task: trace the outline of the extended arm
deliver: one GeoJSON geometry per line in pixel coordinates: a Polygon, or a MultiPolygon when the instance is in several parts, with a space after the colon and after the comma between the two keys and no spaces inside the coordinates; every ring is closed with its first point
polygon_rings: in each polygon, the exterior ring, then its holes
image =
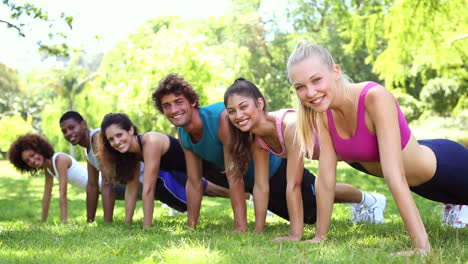
{"type": "Polygon", "coordinates": [[[143,189],[142,196],[143,203],[144,221],[144,227],[149,227],[152,223],[154,208],[154,201],[156,184],[160,165],[161,154],[161,150],[160,143],[158,143],[158,134],[145,134],[143,137],[145,147],[143,151],[143,159],[145,160],[144,175],[143,189]]]}
{"type": "Polygon", "coordinates": [[[67,202],[67,191],[68,175],[67,171],[68,169],[71,165],[72,161],[69,157],[62,154],[61,154],[57,156],[56,161],[56,166],[59,176],[59,184],[60,204],[61,220],[62,222],[66,222],[68,217],[67,202]]]}
{"type": "Polygon", "coordinates": [[[99,192],[99,184],[98,186],[99,172],[92,165],[88,163],[87,166],[88,176],[88,180],[86,189],[87,197],[86,195],[87,217],[87,221],[92,223],[95,219],[96,210],[98,202],[99,192]]]}
{"type": "Polygon", "coordinates": [[[413,248],[424,252],[429,251],[430,247],[426,231],[418,210],[410,192],[406,178],[403,162],[401,146],[401,140],[398,119],[398,114],[395,100],[388,90],[379,86],[370,91],[366,99],[366,111],[370,116],[373,122],[378,141],[380,159],[383,174],[386,182],[393,196],[399,211],[411,238],[413,242],[413,248]]]}
{"type": "MultiPolygon", "coordinates": [[[[247,218],[245,198],[245,191],[243,175],[239,177],[234,175],[231,173],[226,173],[229,185],[231,204],[233,210],[234,218],[234,225],[235,231],[244,232],[247,230],[247,218]]],[[[226,145],[223,145],[224,157],[225,165],[230,167],[231,161],[229,152],[226,145]]]]}
{"type": "MultiPolygon", "coordinates": [[[[243,175],[240,176],[232,175],[232,173],[226,173],[229,185],[231,204],[233,210],[234,218],[234,222],[235,230],[238,231],[243,232],[247,230],[247,215],[245,199],[245,191],[244,180],[243,175]]],[[[220,120],[218,134],[220,140],[223,145],[224,159],[225,167],[231,166],[231,156],[229,152],[228,148],[230,141],[229,126],[229,122],[226,116],[226,110],[221,114],[220,120]]]]}
{"type": "Polygon", "coordinates": [[[188,177],[186,186],[187,202],[188,227],[195,229],[197,225],[200,212],[201,203],[203,194],[202,169],[202,161],[200,157],[191,151],[187,149],[183,148],[185,155],[186,160],[187,170],[188,177]]]}
{"type": "Polygon", "coordinates": [[[304,217],[304,213],[301,187],[304,168],[304,158],[300,150],[300,146],[295,136],[296,130],[295,124],[289,124],[284,131],[285,139],[285,144],[288,151],[287,158],[287,177],[286,196],[289,218],[290,216],[290,235],[285,239],[296,240],[301,240],[303,233],[304,217]]]}
{"type": "Polygon", "coordinates": [[[105,172],[102,172],[102,185],[101,189],[102,203],[104,214],[104,221],[107,222],[112,222],[113,220],[113,214],[115,203],[115,199],[114,184],[110,181],[110,177],[105,174],[105,172]]]}
{"type": "Polygon", "coordinates": [[[133,176],[132,180],[128,181],[126,185],[125,196],[125,223],[127,224],[131,224],[136,204],[139,182],[139,164],[138,167],[135,171],[135,175],[133,176]]]}
{"type": "Polygon", "coordinates": [[[47,219],[50,205],[51,195],[53,184],[53,176],[51,176],[45,169],[45,180],[43,197],[42,202],[42,217],[41,219],[44,223],[47,219]]]}
{"type": "MultiPolygon", "coordinates": [[[[330,225],[333,207],[336,182],[336,174],[337,158],[331,137],[327,129],[319,129],[319,131],[323,131],[319,136],[321,144],[318,174],[316,180],[317,219],[317,229],[315,236],[310,242],[319,242],[325,239],[330,225]]],[[[324,121],[322,121],[319,125],[325,126],[324,121]]]]}
{"type": "Polygon", "coordinates": [[[259,233],[264,231],[266,215],[268,207],[269,197],[269,157],[268,152],[260,148],[258,144],[254,144],[253,151],[253,158],[255,166],[255,184],[253,189],[253,193],[255,214],[255,232],[259,233]]]}

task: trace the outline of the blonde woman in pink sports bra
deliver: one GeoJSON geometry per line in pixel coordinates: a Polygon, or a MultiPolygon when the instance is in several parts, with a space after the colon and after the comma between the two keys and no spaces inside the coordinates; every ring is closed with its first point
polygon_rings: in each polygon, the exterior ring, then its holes
{"type": "MultiPolygon", "coordinates": [[[[234,158],[236,168],[245,168],[253,158],[255,166],[255,182],[253,192],[254,198],[255,220],[256,232],[263,232],[265,224],[266,209],[283,203],[290,221],[290,235],[283,237],[278,237],[274,240],[301,240],[303,233],[303,223],[313,224],[316,219],[315,176],[304,167],[304,158],[295,139],[296,127],[296,114],[294,109],[286,109],[274,112],[267,112],[265,99],[257,87],[249,81],[239,77],[229,88],[225,93],[224,100],[230,122],[230,133],[235,140],[229,149],[234,158]],[[280,166],[273,176],[269,177],[269,151],[283,159],[280,166]]],[[[383,213],[386,201],[384,195],[363,192],[348,184],[337,184],[335,193],[334,202],[354,203],[364,210],[353,210],[355,222],[364,221],[379,223],[383,222],[383,213]]],[[[314,159],[318,158],[318,147],[314,154],[314,159]]]]}
{"type": "Polygon", "coordinates": [[[394,255],[427,254],[431,248],[426,230],[410,190],[428,199],[445,203],[465,204],[468,200],[468,150],[464,146],[449,140],[438,139],[417,141],[412,134],[396,100],[390,92],[382,86],[372,82],[351,83],[341,70],[326,49],[320,46],[300,43],[289,58],[287,67],[289,80],[295,88],[299,103],[297,128],[302,150],[311,151],[314,143],[313,128],[318,131],[320,143],[319,176],[317,180],[317,205],[318,209],[317,230],[312,242],[319,242],[325,240],[330,225],[335,188],[337,161],[341,158],[374,175],[384,178],[393,197],[412,241],[412,250],[399,252],[394,255]]]}

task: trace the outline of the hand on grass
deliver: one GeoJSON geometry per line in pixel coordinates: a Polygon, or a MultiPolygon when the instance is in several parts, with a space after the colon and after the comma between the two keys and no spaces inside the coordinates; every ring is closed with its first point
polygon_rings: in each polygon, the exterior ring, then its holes
{"type": "Polygon", "coordinates": [[[242,233],[247,231],[247,227],[237,227],[234,229],[234,233],[242,233]]]}
{"type": "Polygon", "coordinates": [[[309,240],[304,241],[304,242],[309,243],[320,243],[324,241],[325,241],[326,238],[322,236],[318,236],[316,235],[315,237],[309,240]]]}
{"type": "Polygon", "coordinates": [[[274,240],[275,242],[288,241],[300,241],[301,237],[292,235],[288,235],[290,236],[278,237],[277,236],[274,240]]]}
{"type": "Polygon", "coordinates": [[[430,248],[423,249],[421,248],[418,248],[410,250],[406,251],[402,251],[389,254],[394,257],[406,256],[410,256],[417,255],[422,256],[424,257],[428,255],[430,251],[430,248]]]}

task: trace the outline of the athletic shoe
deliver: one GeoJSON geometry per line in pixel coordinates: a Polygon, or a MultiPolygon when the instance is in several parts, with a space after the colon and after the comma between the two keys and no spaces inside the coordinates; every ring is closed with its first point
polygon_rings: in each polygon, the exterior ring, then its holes
{"type": "MultiPolygon", "coordinates": [[[[248,203],[246,203],[250,206],[254,207],[254,204],[253,195],[250,195],[249,200],[248,198],[248,203]]],[[[269,210],[267,210],[267,214],[265,214],[269,217],[271,217],[275,215],[274,213],[269,210]]]]}
{"type": "Polygon", "coordinates": [[[180,214],[180,212],[170,207],[166,204],[163,203],[161,207],[162,208],[167,208],[168,210],[168,215],[172,217],[173,216],[177,215],[179,212],[180,214]]]}
{"type": "Polygon", "coordinates": [[[468,227],[468,205],[462,205],[446,204],[444,210],[442,221],[443,224],[448,225],[455,228],[463,228],[468,227]]]}
{"type": "Polygon", "coordinates": [[[368,193],[375,199],[375,203],[368,207],[361,204],[354,204],[352,208],[351,221],[354,223],[365,222],[369,222],[379,224],[384,222],[384,212],[386,205],[386,198],[384,195],[375,193],[368,193]]]}

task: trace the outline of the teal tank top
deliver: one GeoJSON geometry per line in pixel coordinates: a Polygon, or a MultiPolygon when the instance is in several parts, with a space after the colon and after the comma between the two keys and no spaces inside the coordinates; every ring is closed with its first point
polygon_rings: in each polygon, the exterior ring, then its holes
{"type": "MultiPolygon", "coordinates": [[[[218,136],[218,132],[219,122],[221,114],[225,109],[224,103],[219,102],[200,108],[199,110],[200,116],[203,126],[202,138],[199,142],[193,143],[188,132],[179,126],[178,131],[179,137],[183,147],[190,150],[205,160],[212,162],[221,169],[225,169],[223,146],[218,136]]],[[[269,152],[269,177],[271,178],[277,171],[281,163],[282,159],[269,152]]],[[[253,188],[254,184],[254,170],[253,161],[252,160],[249,168],[244,176],[244,183],[249,188],[253,188]]]]}

